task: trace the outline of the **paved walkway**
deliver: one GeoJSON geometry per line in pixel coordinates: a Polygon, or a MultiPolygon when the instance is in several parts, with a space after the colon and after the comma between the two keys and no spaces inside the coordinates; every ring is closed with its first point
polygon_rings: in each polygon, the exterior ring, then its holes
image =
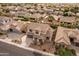
{"type": "Polygon", "coordinates": [[[27,47],[32,43],[32,39],[27,38],[27,36],[25,35],[21,38],[22,40],[22,44],[20,44],[24,46],[27,47]]]}

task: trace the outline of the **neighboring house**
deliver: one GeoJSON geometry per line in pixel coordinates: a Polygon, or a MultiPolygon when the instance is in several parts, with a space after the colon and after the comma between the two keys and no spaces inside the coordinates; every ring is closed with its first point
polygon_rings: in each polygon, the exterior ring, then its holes
{"type": "Polygon", "coordinates": [[[30,23],[27,28],[27,33],[26,31],[27,38],[25,39],[29,38],[34,42],[32,43],[40,44],[45,42],[46,41],[50,42],[52,39],[53,32],[52,28],[48,25],[46,24],[34,23],[30,23]]]}
{"type": "Polygon", "coordinates": [[[10,11],[10,14],[14,16],[22,16],[26,15],[27,12],[25,11],[10,11]]]}
{"type": "Polygon", "coordinates": [[[2,25],[8,24],[14,21],[13,20],[13,19],[8,17],[2,16],[0,16],[0,24],[4,24],[2,25]]]}
{"type": "Polygon", "coordinates": [[[11,22],[12,23],[15,21],[13,19],[8,17],[0,16],[0,30],[3,31],[8,31],[6,30],[10,29],[11,22]]]}
{"type": "Polygon", "coordinates": [[[59,26],[56,33],[55,42],[60,44],[63,43],[66,45],[73,45],[79,47],[79,30],[77,29],[72,29],[60,27],[59,26]]]}
{"type": "MultiPolygon", "coordinates": [[[[38,13],[31,14],[27,15],[27,17],[29,17],[29,19],[30,21],[40,21],[40,19],[44,17],[45,16],[38,13]]],[[[26,15],[25,16],[26,16],[26,15]]]]}
{"type": "Polygon", "coordinates": [[[60,16],[52,15],[48,16],[47,15],[44,19],[43,21],[42,19],[42,23],[50,24],[51,26],[52,22],[54,24],[59,24],[59,22],[60,16]]]}
{"type": "Polygon", "coordinates": [[[36,10],[34,9],[29,9],[29,13],[36,13],[36,10]]]}
{"type": "Polygon", "coordinates": [[[26,33],[26,29],[28,24],[26,22],[22,21],[17,21],[15,22],[10,25],[10,30],[9,28],[10,31],[21,32],[26,33]]]}
{"type": "Polygon", "coordinates": [[[21,32],[26,33],[26,28],[28,24],[26,22],[22,21],[14,21],[14,19],[7,17],[0,17],[0,31],[6,32],[10,31],[13,32],[11,31],[17,32],[21,32]]]}
{"type": "Polygon", "coordinates": [[[59,44],[63,43],[67,45],[70,45],[71,44],[69,39],[66,33],[64,32],[62,27],[58,27],[57,30],[55,39],[55,43],[59,43],[59,44]]]}
{"type": "Polygon", "coordinates": [[[71,24],[73,25],[76,24],[76,18],[74,17],[66,17],[62,16],[62,18],[61,16],[59,21],[61,22],[59,23],[68,24],[66,25],[71,24]]]}
{"type": "Polygon", "coordinates": [[[61,16],[52,15],[57,22],[58,20],[61,16]]]}
{"type": "Polygon", "coordinates": [[[37,13],[44,14],[46,12],[43,10],[39,9],[38,8],[37,13]]]}
{"type": "Polygon", "coordinates": [[[48,14],[52,14],[54,12],[53,9],[47,9],[44,11],[48,14]]]}
{"type": "Polygon", "coordinates": [[[27,25],[25,22],[21,21],[14,21],[13,19],[6,17],[0,17],[0,29],[1,31],[5,31],[6,32],[10,30],[11,31],[24,32],[26,32],[25,27],[26,29],[27,25]]]}
{"type": "Polygon", "coordinates": [[[5,32],[6,32],[10,29],[10,25],[1,25],[0,27],[0,31],[5,32]]]}
{"type": "Polygon", "coordinates": [[[13,10],[17,7],[15,6],[6,6],[6,8],[10,10],[13,10]]]}
{"type": "Polygon", "coordinates": [[[58,15],[59,12],[58,11],[54,11],[53,13],[54,15],[58,15]]]}
{"type": "Polygon", "coordinates": [[[14,10],[16,11],[20,11],[24,9],[20,6],[16,6],[14,10]]]}
{"type": "Polygon", "coordinates": [[[16,17],[16,16],[12,18],[17,21],[18,20],[22,20],[24,18],[16,17]]]}

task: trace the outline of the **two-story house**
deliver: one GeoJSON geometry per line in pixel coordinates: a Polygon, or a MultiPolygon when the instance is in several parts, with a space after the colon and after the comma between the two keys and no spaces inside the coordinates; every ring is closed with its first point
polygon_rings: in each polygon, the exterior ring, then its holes
{"type": "Polygon", "coordinates": [[[27,38],[25,39],[30,38],[31,41],[32,39],[33,43],[38,44],[42,44],[47,41],[48,42],[50,42],[52,39],[53,32],[52,28],[48,25],[46,24],[34,23],[30,23],[27,28],[27,33],[26,31],[27,38]]]}

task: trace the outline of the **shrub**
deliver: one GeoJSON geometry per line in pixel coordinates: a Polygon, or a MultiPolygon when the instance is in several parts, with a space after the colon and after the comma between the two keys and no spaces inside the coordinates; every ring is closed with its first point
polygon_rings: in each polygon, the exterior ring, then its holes
{"type": "Polygon", "coordinates": [[[66,13],[63,13],[63,16],[68,16],[68,13],[64,12],[66,13]]]}
{"type": "Polygon", "coordinates": [[[66,48],[64,46],[60,46],[60,45],[59,46],[56,46],[57,49],[56,50],[55,53],[56,55],[60,55],[60,56],[75,56],[76,55],[75,50],[72,49],[70,49],[66,47],[66,48]],[[60,47],[59,46],[60,46],[60,47]]]}
{"type": "Polygon", "coordinates": [[[28,17],[20,16],[17,17],[22,18],[24,18],[20,20],[22,21],[28,21],[30,19],[28,17]]]}
{"type": "Polygon", "coordinates": [[[51,24],[53,25],[50,26],[54,29],[55,29],[59,26],[57,25],[51,24]]]}

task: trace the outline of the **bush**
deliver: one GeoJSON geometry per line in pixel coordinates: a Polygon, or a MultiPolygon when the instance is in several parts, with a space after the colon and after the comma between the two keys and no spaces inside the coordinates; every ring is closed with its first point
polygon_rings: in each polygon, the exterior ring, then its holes
{"type": "Polygon", "coordinates": [[[28,17],[20,16],[17,17],[22,18],[24,18],[20,20],[22,21],[28,21],[30,19],[28,17]]]}
{"type": "Polygon", "coordinates": [[[79,29],[79,26],[77,24],[76,27],[77,28],[79,29]]]}
{"type": "Polygon", "coordinates": [[[61,45],[55,47],[57,48],[55,52],[56,55],[65,56],[75,56],[76,55],[75,50],[71,49],[66,48],[68,47],[65,48],[64,46],[58,47],[61,45]]]}
{"type": "Polygon", "coordinates": [[[6,32],[0,31],[0,35],[6,35],[6,32]]]}
{"type": "Polygon", "coordinates": [[[52,16],[48,16],[48,21],[52,22],[54,19],[54,17],[52,16]]]}
{"type": "Polygon", "coordinates": [[[61,24],[62,27],[71,28],[76,28],[76,25],[68,24],[64,25],[66,24],[61,24]]]}
{"type": "Polygon", "coordinates": [[[59,26],[57,25],[51,24],[53,25],[50,26],[54,29],[55,29],[59,26]]]}
{"type": "Polygon", "coordinates": [[[63,13],[63,16],[68,16],[68,13],[64,12],[66,13],[63,13]]]}

